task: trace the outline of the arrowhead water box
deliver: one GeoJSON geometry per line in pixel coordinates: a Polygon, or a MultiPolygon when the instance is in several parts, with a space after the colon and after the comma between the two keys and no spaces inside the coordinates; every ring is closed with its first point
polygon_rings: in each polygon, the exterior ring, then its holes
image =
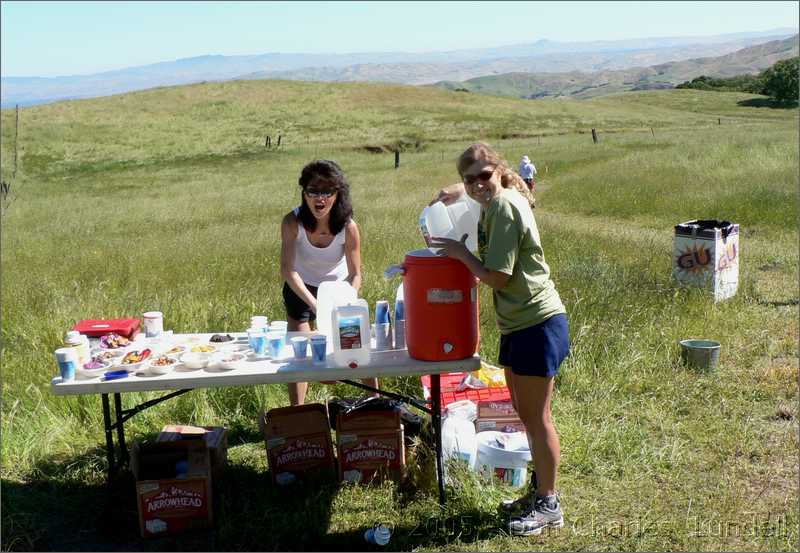
{"type": "Polygon", "coordinates": [[[739,267],[739,225],[727,221],[709,220],[692,220],[675,226],[673,257],[673,276],[679,283],[696,286],[707,289],[713,293],[714,301],[720,301],[734,296],[737,292],[739,267]]]}

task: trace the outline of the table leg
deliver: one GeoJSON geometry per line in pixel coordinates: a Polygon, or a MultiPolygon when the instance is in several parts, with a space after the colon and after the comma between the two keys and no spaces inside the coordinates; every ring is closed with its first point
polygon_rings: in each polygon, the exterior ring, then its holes
{"type": "Polygon", "coordinates": [[[116,466],[113,439],[112,427],[108,394],[102,394],[102,402],[104,421],[104,428],[106,441],[108,468],[108,479],[109,485],[116,472],[116,466]]]}
{"type": "Polygon", "coordinates": [[[114,397],[116,421],[117,439],[120,449],[120,465],[126,464],[129,460],[129,454],[126,445],[124,431],[124,422],[122,418],[123,414],[121,400],[121,394],[115,392],[114,397]]]}
{"type": "Polygon", "coordinates": [[[432,408],[431,419],[435,443],[437,476],[439,492],[439,501],[440,505],[445,505],[445,495],[443,465],[442,438],[441,419],[440,374],[433,374],[431,377],[431,392],[432,408]]]}

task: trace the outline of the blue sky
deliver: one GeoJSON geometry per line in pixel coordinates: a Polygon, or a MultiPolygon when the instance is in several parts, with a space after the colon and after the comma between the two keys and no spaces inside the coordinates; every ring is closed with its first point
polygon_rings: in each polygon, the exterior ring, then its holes
{"type": "Polygon", "coordinates": [[[85,74],[206,54],[243,55],[273,52],[331,53],[394,51],[418,52],[507,45],[532,42],[542,39],[564,41],[610,40],[646,37],[708,35],[798,26],[798,2],[356,2],[44,2],[5,0],[0,3],[0,72],[4,76],[47,76],[85,74]]]}

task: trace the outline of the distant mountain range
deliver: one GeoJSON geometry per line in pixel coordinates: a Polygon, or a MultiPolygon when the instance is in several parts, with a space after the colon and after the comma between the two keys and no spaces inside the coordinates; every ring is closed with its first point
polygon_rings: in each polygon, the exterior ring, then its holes
{"type": "Polygon", "coordinates": [[[247,56],[207,55],[93,74],[52,77],[24,77],[4,76],[0,78],[0,103],[4,108],[70,99],[102,96],[155,87],[234,79],[280,79],[334,81],[374,81],[413,84],[430,84],[440,81],[461,81],[482,76],[516,72],[550,72],[618,70],[677,61],[704,56],[722,56],[750,46],[785,38],[797,33],[796,29],[783,28],[765,31],[694,37],[669,37],[634,39],[621,41],[559,42],[545,40],[496,48],[455,50],[446,52],[412,53],[289,54],[275,53],[247,56]]]}
{"type": "Polygon", "coordinates": [[[777,61],[798,55],[798,35],[789,38],[748,47],[723,56],[697,58],[631,69],[585,73],[575,71],[562,73],[537,73],[517,72],[474,78],[462,82],[444,81],[433,85],[446,89],[525,98],[560,97],[588,98],[622,91],[664,88],[672,88],[676,85],[699,76],[727,77],[744,74],[756,74],[771,66],[777,61]]]}

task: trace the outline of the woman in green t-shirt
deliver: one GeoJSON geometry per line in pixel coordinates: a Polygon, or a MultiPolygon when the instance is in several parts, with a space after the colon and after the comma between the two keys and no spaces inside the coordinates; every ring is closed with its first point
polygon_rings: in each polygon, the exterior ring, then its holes
{"type": "Polygon", "coordinates": [[[442,254],[462,261],[476,277],[492,288],[497,321],[501,334],[498,363],[504,367],[514,406],[526,429],[532,448],[538,486],[517,500],[504,502],[500,507],[510,515],[508,528],[511,535],[532,535],[541,533],[545,527],[563,527],[563,516],[555,486],[560,453],[559,439],[552,420],[550,406],[555,376],[569,352],[569,333],[565,309],[550,277],[550,270],[545,261],[538,230],[531,207],[532,199],[525,183],[491,147],[481,142],[469,147],[459,158],[457,168],[463,182],[441,190],[437,199],[449,204],[465,192],[482,206],[478,228],[478,256],[473,255],[465,246],[466,235],[461,241],[432,237],[431,246],[442,248],[442,254]]]}

